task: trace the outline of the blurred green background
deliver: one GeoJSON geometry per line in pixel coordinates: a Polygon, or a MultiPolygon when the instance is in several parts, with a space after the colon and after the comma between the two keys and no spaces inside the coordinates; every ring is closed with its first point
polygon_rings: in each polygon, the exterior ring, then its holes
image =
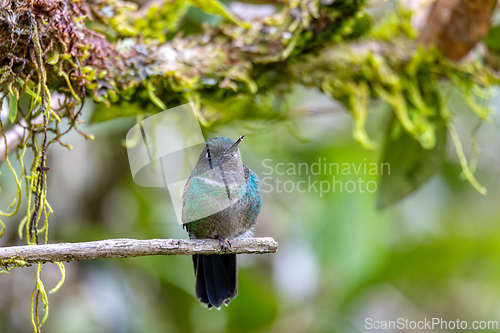
{"type": "MultiPolygon", "coordinates": [[[[279,163],[317,163],[319,158],[329,163],[379,164],[381,141],[389,113],[384,105],[372,105],[369,133],[379,141],[378,149],[366,151],[352,139],[352,119],[339,105],[314,91],[297,88],[288,102],[297,115],[285,121],[247,121],[220,128],[206,137],[246,135],[241,150],[243,161],[266,182],[256,236],[272,236],[280,243],[277,254],[239,256],[239,296],[226,308],[209,311],[195,299],[192,263],[190,256],[165,256],[99,260],[66,263],[67,280],[58,292],[49,295],[50,315],[43,332],[328,332],[366,332],[365,319],[382,320],[441,318],[445,320],[497,320],[500,316],[500,207],[499,203],[500,117],[495,112],[490,122],[482,126],[478,136],[482,149],[476,176],[488,189],[488,196],[482,197],[464,180],[451,143],[443,170],[415,193],[396,206],[383,211],[376,210],[377,190],[372,193],[357,186],[353,192],[338,188],[321,194],[316,191],[289,190],[296,183],[336,179],[344,183],[378,181],[378,175],[337,173],[317,175],[268,173],[279,163]],[[272,186],[277,180],[288,183],[287,188],[272,186]]],[[[50,224],[49,242],[72,242],[116,238],[187,238],[187,234],[176,221],[171,203],[165,190],[140,187],[133,183],[123,139],[136,120],[127,118],[87,126],[85,131],[95,135],[95,141],[87,141],[74,133],[64,139],[75,147],[72,152],[54,144],[48,154],[49,201],[54,209],[50,224]]],[[[18,268],[0,276],[0,332],[28,332],[32,330],[29,314],[30,298],[35,282],[35,268],[18,268]]],[[[453,96],[450,102],[462,142],[468,143],[477,119],[453,96]]],[[[8,206],[15,188],[5,163],[2,167],[0,207],[8,206]]],[[[23,244],[17,235],[18,216],[7,220],[7,233],[0,241],[0,246],[23,244]]],[[[46,264],[41,273],[47,289],[53,288],[60,278],[56,264],[46,264]]],[[[500,105],[498,93],[488,101],[494,109],[500,105]]],[[[89,102],[86,107],[89,112],[94,106],[89,102]]]]}
{"type": "MultiPolygon", "coordinates": [[[[500,116],[494,112],[489,123],[483,124],[478,134],[481,152],[476,174],[480,182],[488,188],[488,196],[482,197],[464,178],[453,147],[449,141],[444,168],[420,189],[397,205],[383,211],[375,209],[379,190],[372,187],[380,176],[363,171],[381,160],[381,147],[390,112],[385,105],[375,103],[369,108],[368,133],[378,144],[375,150],[365,150],[352,139],[352,117],[338,104],[316,91],[298,87],[281,103],[290,105],[287,120],[261,121],[248,119],[205,133],[207,137],[228,136],[234,139],[244,133],[245,139],[240,148],[244,164],[256,172],[262,180],[263,204],[255,236],[272,236],[280,243],[277,254],[239,256],[239,295],[230,305],[218,311],[207,309],[195,299],[192,262],[190,256],[165,256],[96,260],[66,263],[66,282],[58,292],[49,295],[50,314],[42,332],[102,333],[149,332],[274,332],[332,332],[337,333],[376,332],[365,327],[365,320],[420,320],[438,318],[448,321],[500,320],[500,148],[500,116]],[[312,166],[319,161],[338,164],[341,170],[319,175],[293,172],[286,164],[312,166]],[[319,194],[321,181],[332,183],[332,176],[339,186],[319,194]],[[345,164],[352,166],[349,172],[342,172],[345,164]],[[357,174],[353,167],[363,167],[357,174]]],[[[71,152],[57,144],[50,147],[48,159],[49,202],[54,210],[50,220],[49,243],[74,242],[116,238],[187,238],[187,234],[177,222],[167,191],[160,189],[139,187],[132,180],[124,141],[126,132],[135,124],[137,118],[122,118],[83,127],[84,132],[95,134],[95,141],[86,141],[75,132],[64,137],[74,148],[71,152]]],[[[15,268],[8,274],[0,274],[0,333],[31,332],[30,299],[35,284],[36,268],[15,268]]],[[[471,153],[469,144],[477,119],[462,103],[456,94],[451,93],[449,102],[467,157],[471,153]]],[[[7,165],[0,165],[0,208],[8,207],[16,188],[7,165]]],[[[0,240],[0,246],[25,245],[16,232],[22,213],[6,220],[7,232],[0,240]]],[[[221,19],[192,8],[185,29],[186,34],[197,32],[200,21],[217,22],[221,19]]],[[[44,264],[42,274],[46,290],[52,289],[61,278],[56,264],[44,264]]],[[[500,93],[498,89],[487,102],[497,112],[500,105],[500,93]]],[[[83,114],[90,121],[95,104],[88,100],[83,114]]],[[[378,332],[407,332],[412,330],[379,330],[378,332]]],[[[20,212],[27,208],[25,199],[20,212]]]]}

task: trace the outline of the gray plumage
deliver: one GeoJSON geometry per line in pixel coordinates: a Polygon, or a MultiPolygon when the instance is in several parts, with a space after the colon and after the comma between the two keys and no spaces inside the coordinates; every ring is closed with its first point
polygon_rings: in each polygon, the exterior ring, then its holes
{"type": "MultiPolygon", "coordinates": [[[[228,138],[224,137],[213,138],[206,142],[205,147],[201,153],[196,166],[186,184],[184,189],[182,219],[190,238],[208,238],[219,239],[221,246],[226,247],[228,239],[251,236],[260,210],[261,198],[259,180],[256,174],[242,164],[238,146],[243,136],[235,142],[228,138]]],[[[237,294],[237,274],[236,255],[231,254],[223,255],[193,255],[193,261],[196,279],[196,293],[201,302],[210,307],[220,308],[223,303],[227,305],[237,294]]]]}

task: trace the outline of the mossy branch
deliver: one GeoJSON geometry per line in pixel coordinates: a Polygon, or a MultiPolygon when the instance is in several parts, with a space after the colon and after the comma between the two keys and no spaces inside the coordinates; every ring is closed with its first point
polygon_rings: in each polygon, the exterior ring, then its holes
{"type": "Polygon", "coordinates": [[[109,258],[120,258],[159,255],[182,255],[205,254],[222,254],[226,253],[241,254],[253,254],[276,253],[279,244],[272,238],[266,237],[261,238],[250,238],[230,240],[230,248],[225,252],[221,248],[219,241],[210,239],[151,239],[147,240],[127,239],[112,239],[97,241],[74,243],[62,243],[52,244],[0,247],[0,266],[14,265],[19,266],[26,266],[32,263],[57,262],[109,258]]]}

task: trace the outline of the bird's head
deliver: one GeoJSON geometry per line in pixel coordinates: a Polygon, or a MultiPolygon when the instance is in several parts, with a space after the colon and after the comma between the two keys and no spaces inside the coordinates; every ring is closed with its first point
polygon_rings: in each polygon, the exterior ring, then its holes
{"type": "Polygon", "coordinates": [[[198,172],[206,172],[213,169],[220,168],[224,169],[225,171],[229,171],[237,169],[241,169],[242,163],[238,148],[244,137],[242,134],[236,141],[234,141],[227,137],[218,137],[209,139],[205,144],[199,157],[195,170],[198,172]]]}

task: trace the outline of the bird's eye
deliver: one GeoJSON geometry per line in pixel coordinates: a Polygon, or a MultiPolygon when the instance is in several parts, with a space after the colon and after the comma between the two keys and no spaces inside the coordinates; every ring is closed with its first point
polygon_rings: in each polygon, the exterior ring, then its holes
{"type": "Polygon", "coordinates": [[[213,156],[214,155],[210,152],[207,152],[206,157],[207,158],[212,158],[213,156]]]}

